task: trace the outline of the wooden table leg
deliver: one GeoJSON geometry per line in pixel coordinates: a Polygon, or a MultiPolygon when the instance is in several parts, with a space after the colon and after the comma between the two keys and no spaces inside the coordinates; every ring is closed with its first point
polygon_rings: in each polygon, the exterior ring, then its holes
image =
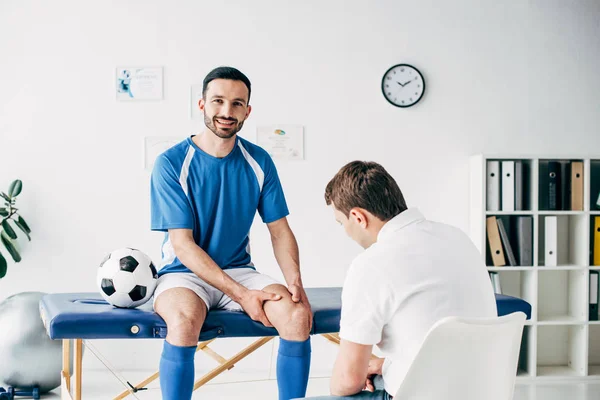
{"type": "Polygon", "coordinates": [[[62,339],[62,351],[63,355],[62,360],[61,383],[61,400],[72,400],[70,393],[70,387],[71,389],[70,380],[70,358],[71,360],[70,343],[71,341],[68,339],[62,339]]]}
{"type": "Polygon", "coordinates": [[[82,384],[82,345],[83,347],[82,339],[74,339],[74,370],[73,377],[74,381],[73,388],[73,400],[81,400],[82,384]]]}

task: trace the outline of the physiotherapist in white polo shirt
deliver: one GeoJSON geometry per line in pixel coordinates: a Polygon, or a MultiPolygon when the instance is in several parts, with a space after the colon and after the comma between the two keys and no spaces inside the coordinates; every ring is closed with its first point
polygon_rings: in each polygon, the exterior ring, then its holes
{"type": "Polygon", "coordinates": [[[445,224],[429,221],[415,208],[407,208],[404,198],[396,182],[381,165],[373,162],[354,161],[343,167],[327,185],[325,193],[326,204],[332,206],[337,222],[341,224],[348,235],[366,250],[351,263],[343,286],[340,334],[341,342],[330,385],[331,396],[318,399],[388,399],[397,392],[427,333],[434,323],[447,316],[475,317],[497,317],[495,296],[481,255],[467,235],[457,228],[445,224]],[[373,344],[378,347],[385,358],[371,359],[373,344]]]}

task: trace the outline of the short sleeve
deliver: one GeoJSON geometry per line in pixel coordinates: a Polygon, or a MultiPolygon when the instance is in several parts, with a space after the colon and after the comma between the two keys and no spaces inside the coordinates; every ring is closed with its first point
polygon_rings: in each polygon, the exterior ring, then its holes
{"type": "Polygon", "coordinates": [[[386,285],[382,278],[378,278],[371,268],[361,265],[352,265],[349,270],[342,291],[342,306],[339,336],[343,339],[357,344],[372,345],[378,344],[381,340],[384,326],[387,322],[386,315],[386,307],[388,299],[384,289],[386,285]]]}
{"type": "Polygon", "coordinates": [[[165,155],[163,154],[156,159],[151,178],[151,188],[150,192],[151,202],[151,230],[162,231],[180,228],[193,229],[194,225],[193,214],[187,197],[183,189],[179,180],[179,175],[165,155]]]}
{"type": "Polygon", "coordinates": [[[264,223],[268,223],[276,221],[288,215],[289,213],[282,186],[279,179],[275,165],[270,157],[267,155],[265,166],[265,178],[258,206],[258,211],[264,223]]]}

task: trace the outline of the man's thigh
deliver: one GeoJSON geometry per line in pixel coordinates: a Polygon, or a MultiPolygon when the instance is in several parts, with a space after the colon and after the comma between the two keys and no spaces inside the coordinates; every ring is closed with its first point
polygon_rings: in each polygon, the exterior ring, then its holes
{"type": "Polygon", "coordinates": [[[221,297],[222,293],[217,289],[207,283],[193,273],[170,273],[161,276],[158,280],[153,299],[155,308],[157,300],[162,294],[170,289],[179,288],[183,288],[188,289],[195,293],[204,303],[208,311],[209,310],[215,307],[221,297]]]}
{"type": "MultiPolygon", "coordinates": [[[[261,273],[251,268],[237,268],[231,269],[224,270],[231,278],[241,285],[250,290],[262,290],[266,287],[275,284],[279,284],[281,283],[269,276],[261,273]]],[[[243,311],[242,307],[231,299],[228,295],[222,294],[221,299],[217,302],[216,308],[237,311],[243,311]]]]}

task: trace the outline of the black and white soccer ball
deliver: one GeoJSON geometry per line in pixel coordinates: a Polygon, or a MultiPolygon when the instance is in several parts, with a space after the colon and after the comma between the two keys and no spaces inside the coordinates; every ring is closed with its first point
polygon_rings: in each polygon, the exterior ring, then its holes
{"type": "Polygon", "coordinates": [[[97,278],[98,286],[101,294],[106,301],[116,307],[121,308],[132,308],[137,307],[147,302],[152,296],[156,287],[158,277],[156,269],[149,256],[138,250],[130,248],[122,248],[112,252],[103,260],[98,269],[97,278]]]}

